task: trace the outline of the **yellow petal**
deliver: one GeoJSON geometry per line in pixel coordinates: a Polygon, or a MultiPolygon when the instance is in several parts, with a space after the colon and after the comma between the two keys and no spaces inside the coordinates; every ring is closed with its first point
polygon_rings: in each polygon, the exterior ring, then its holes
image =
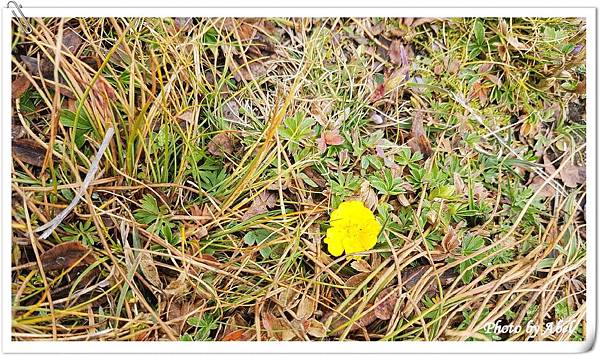
{"type": "Polygon", "coordinates": [[[341,236],[340,232],[336,228],[332,227],[327,230],[327,237],[323,240],[328,246],[328,250],[332,255],[337,257],[341,255],[344,251],[342,234],[341,236]]]}

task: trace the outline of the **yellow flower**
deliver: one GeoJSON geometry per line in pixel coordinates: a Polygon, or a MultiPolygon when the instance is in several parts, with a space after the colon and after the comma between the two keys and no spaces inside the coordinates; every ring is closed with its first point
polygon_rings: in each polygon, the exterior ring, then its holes
{"type": "Polygon", "coordinates": [[[377,241],[377,237],[381,229],[381,226],[374,216],[371,210],[365,207],[361,201],[349,201],[341,203],[337,209],[332,212],[330,219],[330,227],[327,231],[327,235],[323,242],[328,243],[328,251],[334,256],[340,256],[344,251],[349,254],[366,251],[374,247],[377,241]]]}

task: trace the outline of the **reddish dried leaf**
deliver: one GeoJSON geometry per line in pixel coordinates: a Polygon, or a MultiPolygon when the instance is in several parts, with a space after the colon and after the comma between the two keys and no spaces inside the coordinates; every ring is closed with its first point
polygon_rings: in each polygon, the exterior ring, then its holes
{"type": "Polygon", "coordinates": [[[81,37],[71,28],[68,28],[64,30],[63,34],[62,43],[64,47],[72,53],[75,54],[81,45],[83,41],[81,37]]]}
{"type": "Polygon", "coordinates": [[[266,64],[262,61],[255,60],[253,61],[249,61],[247,65],[245,64],[238,64],[233,58],[231,61],[230,68],[235,80],[239,82],[243,80],[247,81],[251,81],[259,78],[267,73],[269,69],[266,64]]]}
{"type": "Polygon", "coordinates": [[[545,153],[543,156],[543,161],[544,169],[548,175],[552,175],[556,170],[555,166],[554,166],[552,161],[545,153]]]}
{"type": "Polygon", "coordinates": [[[422,265],[424,266],[419,266],[407,268],[403,270],[401,274],[402,276],[403,287],[405,290],[409,290],[413,288],[417,284],[424,274],[432,267],[428,265],[422,265]]]}
{"type": "Polygon", "coordinates": [[[276,196],[274,193],[267,191],[263,191],[257,196],[243,216],[242,219],[244,221],[253,217],[260,214],[266,213],[269,209],[274,207],[276,202],[276,196]]]}
{"type": "Polygon", "coordinates": [[[502,82],[498,76],[492,74],[488,74],[487,73],[486,78],[493,83],[498,86],[501,86],[502,84],[502,82]]]}
{"type": "Polygon", "coordinates": [[[308,320],[308,324],[306,327],[306,332],[313,337],[322,338],[327,336],[327,328],[320,322],[314,319],[310,319],[312,320],[308,320]]]}
{"type": "MultiPolygon", "coordinates": [[[[546,184],[538,194],[539,197],[550,197],[554,196],[556,192],[552,185],[550,184],[546,184]]],[[[541,177],[537,176],[533,178],[533,179],[529,185],[530,188],[535,192],[545,181],[546,180],[541,177]]]]}
{"type": "Polygon", "coordinates": [[[337,129],[333,130],[325,130],[321,133],[321,137],[317,139],[318,148],[321,153],[325,152],[327,146],[332,145],[341,145],[344,141],[343,137],[339,133],[337,129]]]}
{"type": "Polygon", "coordinates": [[[559,174],[560,178],[567,187],[574,188],[579,186],[580,184],[585,183],[586,179],[586,174],[585,167],[573,165],[572,161],[568,161],[565,165],[559,174]]]}
{"type": "Polygon", "coordinates": [[[91,251],[87,247],[76,241],[71,241],[69,242],[65,242],[55,246],[49,250],[44,252],[40,257],[44,271],[50,271],[66,269],[70,268],[82,259],[81,263],[90,264],[94,262],[95,258],[91,255],[91,251]]]}
{"type": "Polygon", "coordinates": [[[171,322],[172,327],[180,334],[183,330],[184,325],[185,327],[186,316],[199,307],[201,301],[197,299],[191,301],[184,298],[180,298],[174,300],[166,306],[167,311],[166,320],[171,322]]]}
{"type": "Polygon", "coordinates": [[[376,86],[372,94],[370,99],[371,103],[374,103],[378,101],[384,97],[385,93],[385,85],[386,84],[382,83],[376,86]]]}
{"type": "Polygon", "coordinates": [[[187,129],[188,127],[192,127],[196,120],[196,117],[192,109],[189,109],[175,117],[176,122],[184,129],[187,129]]]}
{"type": "Polygon", "coordinates": [[[216,135],[211,139],[207,146],[208,152],[215,156],[225,157],[234,153],[235,149],[235,142],[233,138],[229,133],[224,132],[216,135]]]}
{"type": "Polygon", "coordinates": [[[389,320],[393,316],[393,312],[397,302],[399,298],[398,292],[395,287],[388,287],[381,292],[377,297],[375,301],[375,308],[374,313],[376,317],[382,320],[389,320]]]}
{"type": "MultiPolygon", "coordinates": [[[[352,276],[344,283],[346,287],[356,288],[357,287],[371,274],[366,272],[362,272],[352,276]]],[[[346,294],[350,294],[353,290],[346,290],[347,289],[344,290],[346,294]]]]}
{"type": "Polygon", "coordinates": [[[425,114],[421,112],[417,112],[413,117],[412,127],[411,132],[411,139],[407,143],[412,150],[421,152],[425,159],[432,155],[432,151],[430,142],[425,133],[423,123],[423,119],[425,114]]]}
{"type": "Polygon", "coordinates": [[[507,38],[507,42],[513,47],[518,50],[528,50],[528,47],[520,42],[517,38],[511,35],[510,34],[507,38]]]}
{"type": "Polygon", "coordinates": [[[221,341],[246,341],[250,340],[250,334],[248,330],[240,329],[231,332],[225,335],[221,338],[221,341]]]}
{"type": "Polygon", "coordinates": [[[395,40],[391,42],[389,48],[389,52],[388,52],[391,62],[398,65],[406,65],[408,62],[406,51],[400,40],[395,40]]]}
{"type": "Polygon", "coordinates": [[[177,279],[173,279],[166,287],[163,292],[167,295],[171,295],[178,296],[186,294],[189,288],[189,284],[186,278],[186,273],[181,272],[177,279]]]}
{"type": "Polygon", "coordinates": [[[173,24],[176,31],[178,32],[180,31],[187,32],[192,28],[193,24],[193,18],[191,17],[174,17],[173,20],[173,24]]]}
{"type": "MultiPolygon", "coordinates": [[[[365,205],[367,207],[373,211],[376,207],[379,201],[379,199],[377,195],[374,190],[370,187],[370,183],[366,180],[361,184],[360,195],[360,199],[365,205]]],[[[361,261],[363,260],[358,260],[361,261]]]]}
{"type": "Polygon", "coordinates": [[[278,318],[274,316],[271,312],[263,312],[262,323],[269,337],[273,338],[279,341],[287,341],[291,340],[296,336],[293,330],[291,329],[289,324],[282,318],[278,318]]]}
{"type": "Polygon", "coordinates": [[[31,82],[23,75],[18,75],[12,82],[12,99],[14,100],[20,98],[27,90],[31,86],[31,82]]]}
{"type": "Polygon", "coordinates": [[[40,76],[46,79],[53,79],[54,67],[52,62],[44,58],[38,61],[38,58],[21,55],[20,58],[25,64],[30,74],[34,76],[40,76]]]}
{"type": "MultiPolygon", "coordinates": [[[[420,266],[412,267],[404,269],[402,272],[403,290],[409,290],[415,287],[429,270],[432,267],[429,265],[424,265],[420,266]]],[[[448,285],[456,279],[457,275],[454,271],[449,270],[442,273],[439,277],[441,285],[444,286],[448,285]]],[[[429,294],[436,292],[438,287],[436,276],[430,275],[426,286],[423,289],[429,294]]]]}
{"type": "Polygon", "coordinates": [[[12,124],[11,127],[11,137],[13,141],[21,138],[25,136],[26,134],[26,132],[24,128],[19,124],[12,124]]]}
{"type": "Polygon", "coordinates": [[[457,235],[457,229],[451,226],[449,226],[447,231],[442,240],[441,244],[445,252],[451,252],[458,248],[460,245],[460,241],[457,235]]]}
{"type": "Polygon", "coordinates": [[[457,74],[459,70],[461,65],[459,61],[449,57],[445,57],[444,60],[444,65],[449,74],[457,74]]]}
{"type": "Polygon", "coordinates": [[[324,187],[327,185],[327,181],[318,173],[311,167],[306,167],[303,171],[310,179],[320,187],[324,187]]]}
{"type": "Polygon", "coordinates": [[[38,167],[42,167],[44,161],[46,150],[42,147],[35,141],[31,139],[17,139],[12,141],[12,148],[13,158],[32,165],[38,167]]]}
{"type": "Polygon", "coordinates": [[[94,84],[94,85],[93,89],[97,92],[94,94],[99,95],[101,95],[106,98],[107,98],[112,101],[116,100],[116,93],[115,91],[106,79],[102,76],[100,76],[94,84]]]}

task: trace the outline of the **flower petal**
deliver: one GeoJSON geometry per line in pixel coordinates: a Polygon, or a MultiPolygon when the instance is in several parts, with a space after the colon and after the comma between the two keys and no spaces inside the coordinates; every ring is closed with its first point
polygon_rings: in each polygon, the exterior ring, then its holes
{"type": "Polygon", "coordinates": [[[344,251],[343,240],[343,236],[342,238],[343,231],[339,231],[336,227],[330,227],[327,231],[327,235],[324,241],[328,246],[328,250],[332,255],[337,257],[341,255],[344,251]]]}

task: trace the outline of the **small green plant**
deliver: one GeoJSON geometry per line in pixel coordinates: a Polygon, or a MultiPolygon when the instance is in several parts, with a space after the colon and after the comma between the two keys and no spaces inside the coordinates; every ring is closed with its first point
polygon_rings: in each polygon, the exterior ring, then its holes
{"type": "MultiPolygon", "coordinates": [[[[273,233],[268,230],[264,229],[257,229],[247,232],[244,236],[244,242],[250,246],[255,245],[259,246],[264,243],[269,241],[274,235],[273,233]]],[[[261,256],[265,259],[270,257],[273,251],[272,247],[266,246],[259,249],[261,256]]]]}
{"type": "Polygon", "coordinates": [[[393,177],[392,173],[390,169],[386,169],[381,176],[374,175],[368,178],[369,182],[380,194],[389,195],[397,195],[405,192],[405,190],[402,186],[402,182],[403,182],[401,177],[393,177]]]}
{"type": "Polygon", "coordinates": [[[312,128],[315,124],[315,120],[311,118],[306,118],[304,114],[299,111],[293,116],[285,119],[282,126],[279,127],[279,136],[288,142],[288,148],[290,152],[294,154],[298,152],[301,142],[313,136],[312,128]]]}
{"type": "Polygon", "coordinates": [[[207,341],[212,340],[211,333],[214,329],[215,331],[218,327],[218,320],[216,316],[212,314],[204,314],[201,318],[193,316],[188,318],[186,322],[189,325],[195,328],[195,332],[192,334],[186,333],[181,337],[181,341],[207,341]]]}
{"type": "Polygon", "coordinates": [[[176,225],[171,221],[167,206],[162,205],[160,208],[155,197],[147,193],[141,200],[140,208],[134,212],[134,216],[140,223],[149,225],[148,230],[149,232],[156,233],[166,239],[170,243],[175,245],[178,241],[177,234],[173,234],[173,229],[176,225]]]}
{"type": "Polygon", "coordinates": [[[68,241],[81,241],[85,245],[90,246],[94,245],[96,241],[95,237],[97,236],[96,229],[91,220],[71,224],[64,227],[66,234],[63,238],[63,240],[68,241]]]}
{"type": "MultiPolygon", "coordinates": [[[[461,252],[462,256],[467,256],[480,250],[485,244],[483,237],[476,235],[468,234],[463,238],[461,252]]],[[[474,276],[475,270],[471,267],[474,263],[483,258],[483,255],[479,255],[473,258],[470,258],[460,263],[459,269],[462,275],[462,281],[466,284],[470,283],[474,276]]]]}

